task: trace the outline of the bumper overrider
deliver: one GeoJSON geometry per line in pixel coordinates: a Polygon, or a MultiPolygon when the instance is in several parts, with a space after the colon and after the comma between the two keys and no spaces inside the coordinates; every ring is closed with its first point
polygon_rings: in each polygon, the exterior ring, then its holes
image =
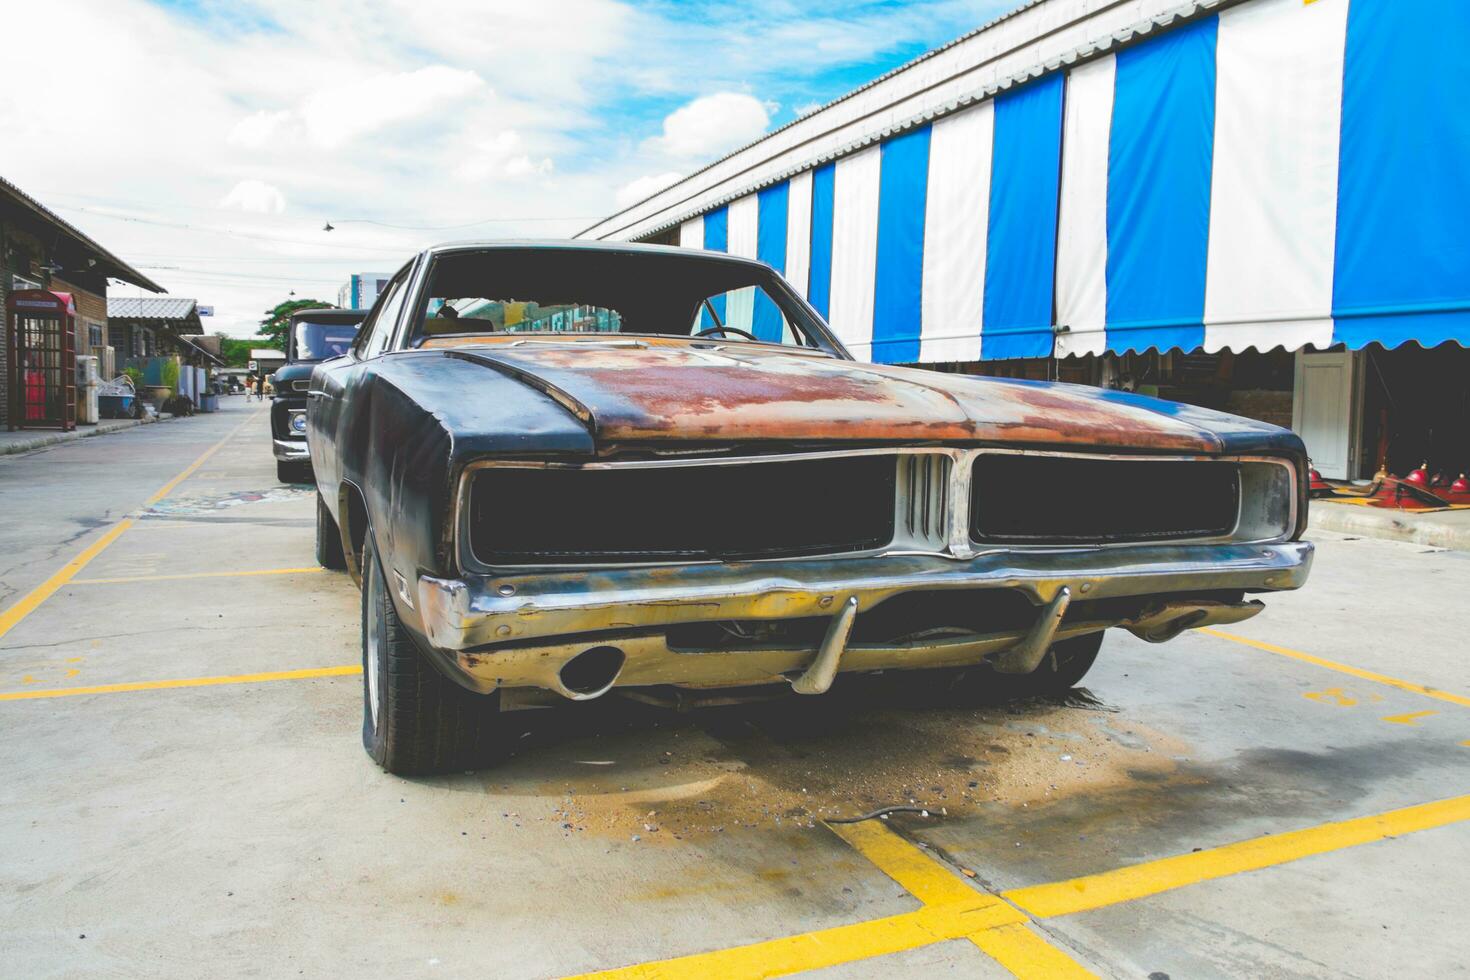
{"type": "Polygon", "coordinates": [[[541,687],[578,700],[599,696],[614,686],[672,685],[699,688],[790,682],[799,693],[823,693],[837,672],[991,664],[999,671],[1025,673],[1040,667],[1052,642],[1118,626],[1159,643],[1188,628],[1240,621],[1260,612],[1260,602],[1229,597],[1233,594],[1296,589],[1306,582],[1314,552],[1310,542],[1257,543],[1224,543],[991,551],[966,559],[916,555],[633,568],[446,579],[422,576],[415,591],[425,637],[437,659],[473,689],[541,687]],[[889,599],[911,592],[990,589],[1018,590],[1035,605],[1035,621],[992,632],[936,635],[884,643],[852,642],[854,620],[889,599]],[[670,644],[666,630],[685,624],[792,620],[826,618],[821,644],[743,645],[698,649],[670,644]],[[1120,605],[1085,600],[1140,599],[1120,613],[1120,605]]]}
{"type": "Polygon", "coordinates": [[[275,459],[283,461],[306,461],[310,459],[310,455],[307,443],[304,437],[299,439],[273,439],[273,448],[275,459]]]}

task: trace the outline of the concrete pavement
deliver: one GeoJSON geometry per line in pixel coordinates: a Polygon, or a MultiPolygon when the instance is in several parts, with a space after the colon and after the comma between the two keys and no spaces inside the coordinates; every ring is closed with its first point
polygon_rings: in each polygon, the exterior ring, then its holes
{"type": "Polygon", "coordinates": [[[1065,702],[981,708],[954,705],[921,683],[846,684],[824,697],[676,714],[614,699],[518,715],[521,749],[499,769],[417,781],[382,775],[362,753],[357,592],[345,577],[313,568],[311,491],[276,485],[264,413],[231,399],[225,412],[1,461],[0,739],[0,959],[9,975],[549,977],[695,955],[657,969],[666,977],[811,971],[829,977],[1056,975],[1075,968],[1106,976],[1466,976],[1464,869],[1470,849],[1470,767],[1470,677],[1466,645],[1470,554],[1322,533],[1313,582],[1246,624],[1157,647],[1111,634],[1082,694],[1065,702]],[[828,828],[822,820],[909,801],[929,812],[828,828]],[[1063,907],[1030,887],[1057,882],[1060,895],[1112,896],[1101,905],[1063,907]],[[50,581],[55,591],[17,617],[17,603],[50,581]],[[56,574],[91,549],[90,559],[57,585],[56,574]],[[1084,877],[1129,868],[1124,882],[1084,877]]]}

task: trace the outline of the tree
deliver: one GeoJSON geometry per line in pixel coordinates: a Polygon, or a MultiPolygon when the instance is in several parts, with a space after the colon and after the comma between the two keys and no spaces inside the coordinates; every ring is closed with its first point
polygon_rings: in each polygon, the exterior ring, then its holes
{"type": "Polygon", "coordinates": [[[221,338],[221,355],[228,367],[246,367],[249,360],[249,353],[252,348],[261,346],[261,342],[253,339],[243,339],[230,337],[222,332],[216,332],[215,336],[221,338]]]}
{"type": "Polygon", "coordinates": [[[285,337],[292,314],[300,310],[318,308],[336,308],[334,303],[313,299],[287,300],[276,305],[273,309],[266,311],[266,317],[261,322],[256,347],[272,347],[283,352],[286,348],[285,337]]]}

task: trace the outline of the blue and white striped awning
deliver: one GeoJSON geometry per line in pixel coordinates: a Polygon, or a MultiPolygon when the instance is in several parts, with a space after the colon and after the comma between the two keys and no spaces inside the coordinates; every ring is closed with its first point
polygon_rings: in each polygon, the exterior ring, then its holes
{"type": "Polygon", "coordinates": [[[680,244],[760,258],[786,273],[857,356],[881,362],[939,362],[1158,349],[1205,350],[1344,345],[1470,342],[1470,61],[1470,0],[1250,0],[1200,16],[793,175],[681,223],[680,244]]]}

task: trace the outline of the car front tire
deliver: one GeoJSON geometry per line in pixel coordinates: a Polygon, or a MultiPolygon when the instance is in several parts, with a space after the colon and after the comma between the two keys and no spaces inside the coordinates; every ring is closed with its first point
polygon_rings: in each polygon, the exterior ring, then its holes
{"type": "Polygon", "coordinates": [[[967,700],[975,700],[989,704],[1035,697],[1052,697],[1063,694],[1078,684],[1090,669],[1097,658],[1104,636],[1104,630],[1056,642],[1052,645],[1037,670],[1029,674],[1007,674],[996,671],[989,665],[964,668],[956,684],[967,700]]]}
{"type": "Polygon", "coordinates": [[[392,774],[408,776],[468,770],[486,766],[502,756],[499,691],[486,696],[463,689],[439,673],[425,658],[398,618],[370,530],[363,551],[362,623],[364,720],[362,733],[364,748],[378,765],[392,774]]]}

